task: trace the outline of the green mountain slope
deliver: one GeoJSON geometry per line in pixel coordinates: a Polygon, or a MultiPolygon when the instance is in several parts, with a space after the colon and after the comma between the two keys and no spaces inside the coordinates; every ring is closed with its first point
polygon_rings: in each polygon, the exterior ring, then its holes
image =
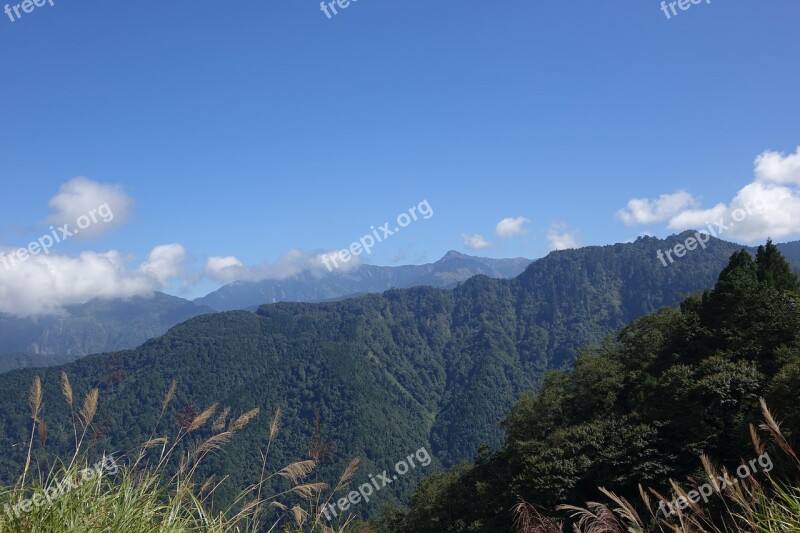
{"type": "Polygon", "coordinates": [[[760,420],[759,397],[765,397],[789,437],[796,437],[800,424],[797,393],[800,383],[800,283],[774,247],[767,246],[754,261],[746,251],[734,254],[713,290],[685,299],[679,309],[667,308],[629,324],[619,332],[617,345],[606,343],[583,350],[573,371],[549,373],[540,394],[524,397],[503,421],[509,439],[497,453],[484,453],[475,464],[427,479],[415,495],[407,513],[387,512],[387,531],[406,533],[438,533],[443,531],[508,532],[513,524],[511,510],[520,497],[552,513],[559,504],[579,505],[604,499],[597,487],[605,487],[640,506],[641,516],[650,518],[641,507],[639,484],[669,494],[669,479],[703,478],[699,457],[703,453],[733,469],[754,454],[748,425],[760,420]]]}
{"type": "Polygon", "coordinates": [[[390,288],[429,285],[436,287],[450,287],[475,275],[481,274],[499,278],[513,277],[522,272],[531,261],[527,259],[493,259],[469,256],[451,251],[438,261],[429,264],[392,267],[364,265],[351,272],[334,272],[320,276],[306,271],[283,280],[266,280],[259,282],[238,282],[227,285],[193,302],[156,292],[150,297],[138,297],[127,299],[95,299],[84,304],[70,306],[59,316],[20,317],[0,313],[0,373],[16,368],[39,367],[67,363],[87,354],[135,348],[147,340],[164,334],[169,328],[194,316],[216,311],[239,310],[255,310],[260,304],[284,301],[318,301],[342,299],[351,295],[381,292],[390,288]]]}
{"type": "MultiPolygon", "coordinates": [[[[171,329],[168,333],[133,350],[87,357],[64,367],[79,394],[94,386],[101,387],[101,425],[95,438],[98,448],[125,450],[148,438],[170,380],[177,379],[180,391],[166,422],[173,424],[179,410],[219,403],[239,413],[256,406],[270,412],[280,405],[284,410],[284,433],[288,443],[274,455],[275,464],[304,455],[310,439],[315,413],[321,417],[323,436],[333,450],[328,472],[339,472],[348,458],[359,456],[366,459],[361,475],[380,471],[425,445],[444,467],[474,456],[481,444],[501,446],[504,435],[499,424],[522,392],[539,388],[545,369],[571,365],[579,346],[597,342],[635,318],[679,301],[684,295],[713,286],[718,273],[737,246],[717,240],[666,268],[656,261],[656,249],[674,246],[682,237],[672,237],[667,242],[645,237],[633,243],[556,252],[532,264],[523,274],[509,281],[477,276],[451,290],[418,287],[325,304],[278,304],[261,307],[257,313],[233,312],[199,316],[171,329]]],[[[19,472],[23,451],[18,445],[27,435],[26,391],[35,373],[43,377],[50,430],[47,446],[52,450],[67,449],[72,433],[62,422],[70,418],[59,396],[59,368],[18,371],[1,376],[0,422],[5,431],[0,437],[0,474],[5,480],[19,472]]],[[[256,450],[266,440],[267,418],[255,421],[235,444],[208,467],[231,476],[232,484],[251,482],[259,469],[256,450]]],[[[380,498],[401,498],[409,495],[418,476],[428,473],[417,470],[399,481],[380,498]]],[[[381,500],[377,501],[361,512],[374,512],[381,500]]]]}

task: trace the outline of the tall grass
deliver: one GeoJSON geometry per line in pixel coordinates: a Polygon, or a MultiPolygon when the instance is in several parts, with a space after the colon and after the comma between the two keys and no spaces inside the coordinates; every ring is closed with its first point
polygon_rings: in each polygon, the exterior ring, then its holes
{"type": "MultiPolygon", "coordinates": [[[[663,496],[656,491],[639,488],[641,503],[638,507],[623,498],[603,488],[599,489],[610,502],[587,502],[585,506],[561,505],[556,510],[568,513],[572,521],[572,532],[577,533],[721,533],[732,532],[755,533],[800,533],[800,460],[762,398],[761,407],[764,421],[757,429],[751,425],[751,438],[754,448],[760,456],[766,448],[761,439],[762,434],[768,435],[770,443],[782,456],[790,467],[781,477],[769,472],[761,472],[762,481],[753,475],[728,486],[717,497],[721,498],[721,512],[714,512],[702,502],[693,503],[684,489],[672,480],[672,497],[663,496]],[[684,509],[674,506],[675,514],[667,518],[659,508],[659,502],[673,500],[682,496],[689,506],[684,509]],[[646,510],[644,517],[637,510],[646,510]]],[[[522,500],[512,509],[515,517],[513,533],[557,533],[565,531],[563,523],[545,515],[534,506],[522,500]]],[[[727,470],[717,468],[709,458],[704,456],[702,462],[707,478],[713,480],[728,475],[727,470]]],[[[690,479],[690,484],[696,491],[701,484],[690,479]]]]}
{"type": "Polygon", "coordinates": [[[43,419],[42,384],[38,376],[34,379],[29,396],[32,424],[23,471],[13,487],[0,488],[0,533],[59,532],[73,533],[100,532],[148,533],[173,532],[243,532],[340,533],[353,530],[353,517],[346,517],[334,528],[324,522],[320,509],[337,493],[344,490],[355,472],[359,461],[354,461],[346,468],[334,489],[314,477],[320,464],[318,459],[298,461],[271,473],[267,469],[269,454],[279,433],[281,410],[277,409],[271,420],[265,449],[261,451],[261,470],[258,482],[241,490],[226,508],[216,508],[214,496],[227,479],[197,479],[200,466],[209,455],[219,452],[261,412],[256,408],[232,418],[229,407],[221,410],[216,403],[182,423],[174,435],[159,434],[159,426],[176,392],[177,384],[173,381],[165,395],[156,424],[148,440],[126,454],[114,457],[104,456],[92,465],[92,449],[86,442],[96,415],[100,397],[98,389],[91,389],[78,410],[68,376],[61,372],[61,392],[70,410],[75,449],[69,458],[57,458],[49,469],[33,468],[36,437],[44,446],[48,429],[43,419]],[[283,480],[284,489],[268,494],[266,488],[282,485],[276,480],[283,480]],[[196,438],[202,427],[202,434],[211,436],[196,438]]]}

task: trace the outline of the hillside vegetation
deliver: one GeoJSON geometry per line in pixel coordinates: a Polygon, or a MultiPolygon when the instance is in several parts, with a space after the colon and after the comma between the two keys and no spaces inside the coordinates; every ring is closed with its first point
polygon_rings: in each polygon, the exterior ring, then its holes
{"type": "MultiPolygon", "coordinates": [[[[558,505],[605,501],[609,507],[590,506],[592,517],[581,524],[580,531],[701,531],[724,530],[723,525],[738,531],[797,531],[800,505],[797,489],[798,460],[789,445],[800,429],[800,405],[797,400],[800,387],[800,294],[797,278],[774,245],[759,248],[754,260],[747,251],[735,252],[712,290],[686,298],[678,308],[666,308],[623,327],[613,342],[607,341],[582,350],[572,370],[547,372],[541,392],[524,395],[503,422],[508,439],[499,451],[483,450],[474,462],[424,480],[406,511],[386,511],[387,530],[402,533],[479,532],[510,531],[514,522],[514,507],[530,518],[549,516],[569,524],[572,516],[587,516],[570,508],[555,512],[558,505]],[[642,500],[639,485],[667,495],[675,491],[670,479],[687,484],[689,478],[702,485],[722,464],[732,472],[755,457],[762,457],[766,450],[779,466],[789,466],[789,485],[768,481],[786,479],[776,470],[769,479],[753,475],[752,495],[732,495],[734,502],[726,509],[718,497],[697,511],[704,514],[702,527],[684,515],[667,517],[651,491],[649,508],[642,500]],[[633,503],[643,519],[620,519],[632,515],[620,499],[612,500],[600,486],[633,503]],[[757,437],[750,425],[764,419],[767,436],[757,437]],[[784,424],[780,429],[765,406],[784,424]],[[702,465],[701,454],[714,460],[702,465]]],[[[560,531],[555,522],[542,519],[537,527],[518,531],[560,531]]]]}
{"type": "MultiPolygon", "coordinates": [[[[319,472],[322,479],[335,479],[353,457],[364,459],[356,483],[391,466],[422,446],[434,456],[431,466],[413,470],[356,512],[363,516],[374,515],[385,501],[406,501],[422,477],[473,458],[483,444],[499,449],[506,438],[500,424],[522,393],[539,389],[547,369],[570,367],[580,346],[596,343],[634,319],[680,301],[683,296],[710,287],[736,246],[715,240],[665,269],[656,259],[656,249],[673,246],[682,236],[666,241],[645,237],[634,243],[557,252],[532,264],[523,274],[509,281],[478,276],[451,290],[420,287],[325,304],[282,304],[263,306],[257,313],[234,312],[197,316],[134,350],[90,356],[64,367],[16,371],[0,376],[1,447],[9,451],[0,458],[0,478],[11,483],[25,460],[29,415],[26,400],[28,387],[36,375],[41,377],[48,429],[46,443],[33,452],[63,454],[72,444],[69,414],[60,399],[60,372],[66,371],[79,395],[97,388],[102,399],[90,438],[97,449],[125,452],[147,440],[158,417],[163,393],[174,379],[180,387],[165,417],[174,423],[216,403],[237,413],[257,407],[269,413],[280,407],[283,412],[285,444],[274,450],[269,467],[276,468],[305,456],[312,441],[326,450],[319,472]]],[[[229,476],[218,492],[220,501],[233,500],[239,488],[253,484],[261,467],[251,450],[263,448],[268,422],[253,420],[253,430],[230,444],[229,453],[211,458],[201,466],[201,475],[229,476]]]]}

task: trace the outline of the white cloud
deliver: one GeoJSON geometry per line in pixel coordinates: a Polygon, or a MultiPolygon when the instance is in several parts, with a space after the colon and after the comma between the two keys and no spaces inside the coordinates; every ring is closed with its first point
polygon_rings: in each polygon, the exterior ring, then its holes
{"type": "Polygon", "coordinates": [[[177,277],[183,272],[188,255],[186,250],[181,244],[173,243],[174,244],[161,245],[154,248],[148,255],[145,261],[136,269],[136,273],[158,280],[161,285],[165,285],[169,279],[177,277]]]}
{"type": "Polygon", "coordinates": [[[128,258],[114,250],[103,253],[84,251],[76,257],[54,254],[29,256],[26,261],[12,263],[9,255],[16,250],[2,249],[0,268],[0,311],[18,316],[31,316],[61,313],[65,306],[82,303],[94,298],[125,298],[150,295],[155,290],[163,289],[170,278],[179,276],[187,256],[185,248],[178,244],[169,244],[154,248],[140,265],[132,270],[127,268],[128,258]]]}
{"type": "Polygon", "coordinates": [[[754,164],[756,180],[760,182],[779,184],[800,184],[800,145],[794,154],[787,155],[773,151],[765,151],[757,157],[754,164]]]}
{"type": "Polygon", "coordinates": [[[705,209],[694,206],[672,213],[668,218],[667,227],[672,230],[704,229],[724,239],[731,239],[750,243],[764,240],[769,237],[778,239],[800,234],[800,146],[795,153],[787,155],[772,151],[765,151],[756,158],[754,164],[754,181],[741,188],[730,202],[722,203],[705,209]]]}
{"type": "Polygon", "coordinates": [[[710,224],[712,234],[716,232],[721,237],[751,242],[760,241],[770,237],[777,239],[800,233],[800,191],[794,188],[768,184],[756,181],[742,188],[729,204],[719,204],[708,210],[691,210],[680,214],[670,220],[668,227],[673,230],[680,231],[688,229],[707,229],[710,224]]]}
{"type": "Polygon", "coordinates": [[[478,234],[469,234],[465,233],[461,236],[463,237],[464,246],[469,249],[476,250],[480,250],[490,248],[494,245],[489,241],[482,235],[478,234]]]}
{"type": "Polygon", "coordinates": [[[580,245],[577,234],[577,231],[568,229],[564,224],[553,224],[548,230],[547,235],[547,239],[549,242],[550,251],[559,250],[572,249],[580,247],[580,245]]]}
{"type": "Polygon", "coordinates": [[[234,281],[260,281],[268,279],[282,280],[306,271],[318,276],[329,272],[322,259],[326,255],[330,257],[337,257],[336,262],[339,268],[334,268],[333,272],[349,272],[364,264],[360,256],[351,256],[346,263],[337,258],[339,250],[324,252],[310,252],[295,248],[280,257],[273,263],[265,262],[251,267],[245,266],[241,260],[234,256],[214,256],[207,259],[204,271],[206,277],[220,282],[227,283],[234,281]]]}
{"type": "Polygon", "coordinates": [[[524,225],[530,223],[529,219],[525,217],[517,217],[515,218],[510,217],[502,219],[496,226],[495,233],[499,238],[510,238],[518,234],[523,234],[527,231],[524,225]]]}
{"type": "Polygon", "coordinates": [[[720,204],[708,209],[690,209],[677,214],[670,219],[667,226],[671,229],[679,230],[704,228],[710,224],[712,220],[717,220],[721,217],[724,217],[728,210],[726,204],[720,204]]]}
{"type": "Polygon", "coordinates": [[[49,206],[53,212],[48,219],[49,223],[58,226],[68,224],[68,229],[75,232],[77,238],[92,238],[126,222],[130,215],[133,201],[124,191],[120,185],[106,184],[97,182],[84,177],[76,177],[61,185],[58,193],[50,199],[49,206]],[[80,221],[80,225],[86,227],[78,228],[80,217],[88,217],[80,221]]]}
{"type": "Polygon", "coordinates": [[[233,256],[214,256],[207,259],[205,269],[206,276],[217,281],[228,283],[237,280],[239,275],[245,268],[242,262],[237,258],[233,256]]]}
{"type": "Polygon", "coordinates": [[[627,207],[617,211],[617,217],[627,225],[648,224],[666,221],[676,214],[688,208],[697,206],[698,202],[692,195],[684,191],[679,191],[672,194],[663,194],[657,199],[653,200],[642,198],[636,198],[629,200],[627,207]]]}

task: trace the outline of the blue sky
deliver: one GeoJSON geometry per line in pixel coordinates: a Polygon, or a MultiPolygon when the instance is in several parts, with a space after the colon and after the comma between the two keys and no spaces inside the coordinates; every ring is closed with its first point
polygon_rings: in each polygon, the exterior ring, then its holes
{"type": "MultiPolygon", "coordinates": [[[[264,262],[281,265],[290,250],[325,251],[342,248],[426,198],[435,213],[377,245],[366,262],[386,264],[433,261],[452,248],[475,255],[540,257],[554,247],[622,242],[645,232],[663,236],[734,207],[754,183],[768,183],[777,204],[768,206],[795,215],[800,138],[800,77],[797,66],[799,5],[795,0],[703,2],[667,20],[657,0],[549,2],[441,2],[358,0],[329,21],[315,0],[213,2],[207,1],[70,2],[55,0],[13,22],[0,12],[3,105],[0,114],[0,173],[4,201],[0,216],[0,247],[11,251],[46,233],[55,208],[48,204],[73,177],[84,176],[100,185],[87,195],[108,194],[133,201],[115,223],[92,239],[71,239],[53,249],[66,260],[84,253],[120,252],[114,268],[152,272],[164,265],[148,255],[157,245],[179,244],[181,269],[154,275],[169,292],[191,297],[203,294],[231,277],[202,274],[209,257],[237,258],[241,273],[264,262]],[[517,217],[516,230],[502,238],[495,232],[499,220],[517,217]],[[492,247],[469,249],[464,237],[481,236],[492,247]],[[761,167],[754,175],[754,160],[766,151],[761,167]],[[619,211],[638,198],[626,217],[619,211]]],[[[728,239],[748,242],[771,235],[782,241],[799,237],[797,221],[759,215],[728,239]]],[[[0,270],[0,290],[15,281],[0,270]]]]}

